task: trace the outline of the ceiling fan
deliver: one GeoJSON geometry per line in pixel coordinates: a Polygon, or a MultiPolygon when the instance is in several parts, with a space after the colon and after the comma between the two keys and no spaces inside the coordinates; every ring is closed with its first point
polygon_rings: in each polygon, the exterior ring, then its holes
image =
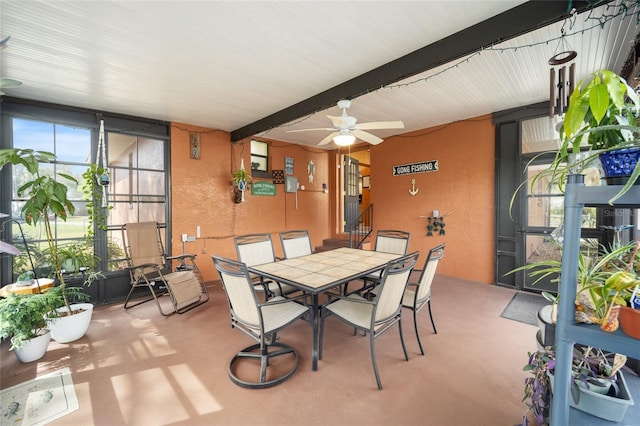
{"type": "Polygon", "coordinates": [[[317,145],[325,145],[329,143],[333,140],[337,145],[344,146],[351,145],[357,138],[374,145],[378,144],[384,140],[363,130],[386,129],[403,129],[405,124],[401,121],[386,121],[362,123],[358,124],[356,118],[347,114],[347,110],[351,104],[351,100],[339,100],[336,105],[342,110],[342,116],[327,116],[332,122],[334,127],[330,128],[320,128],[296,130],[292,130],[288,132],[316,131],[318,130],[333,131],[317,145]]]}

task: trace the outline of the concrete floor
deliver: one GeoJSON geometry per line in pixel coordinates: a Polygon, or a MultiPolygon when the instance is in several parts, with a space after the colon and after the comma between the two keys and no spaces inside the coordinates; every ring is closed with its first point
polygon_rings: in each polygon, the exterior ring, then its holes
{"type": "Polygon", "coordinates": [[[461,425],[513,425],[521,423],[526,406],[521,402],[527,352],[535,350],[536,327],[499,317],[515,291],[438,275],[434,281],[433,308],[438,334],[434,334],[426,311],[422,311],[419,321],[426,356],[420,356],[410,315],[404,315],[403,328],[410,360],[404,361],[397,328],[390,330],[375,341],[378,364],[384,390],[377,389],[371,363],[368,337],[353,336],[353,330],[333,318],[326,320],[324,353],[317,372],[311,370],[311,328],[303,320],[279,333],[279,339],[295,347],[300,354],[300,367],[293,377],[281,385],[263,390],[248,390],[234,385],[227,376],[227,364],[236,351],[253,343],[245,334],[230,328],[228,309],[220,284],[213,284],[211,302],[185,314],[162,318],[152,302],[125,311],[121,304],[96,307],[90,329],[85,337],[68,345],[52,341],[44,358],[29,364],[20,364],[4,342],[1,347],[1,389],[65,367],[70,367],[80,409],[56,421],[52,425],[461,425]]]}

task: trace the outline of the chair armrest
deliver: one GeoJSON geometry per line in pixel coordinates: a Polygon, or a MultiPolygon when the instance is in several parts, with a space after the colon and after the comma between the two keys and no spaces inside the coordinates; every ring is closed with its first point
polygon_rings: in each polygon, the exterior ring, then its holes
{"type": "Polygon", "coordinates": [[[298,300],[303,299],[307,296],[305,295],[302,295],[290,298],[286,298],[281,296],[276,296],[263,303],[258,303],[259,308],[260,307],[272,305],[281,304],[292,302],[296,302],[298,300]]]}
{"type": "Polygon", "coordinates": [[[126,269],[130,270],[151,268],[156,270],[160,270],[162,269],[161,265],[159,265],[155,263],[144,263],[146,264],[142,264],[131,266],[126,267],[126,269]]]}
{"type": "Polygon", "coordinates": [[[188,259],[193,260],[198,255],[192,254],[181,254],[183,255],[172,256],[168,256],[167,255],[166,260],[172,260],[176,259],[181,261],[184,260],[188,259]]]}
{"type": "Polygon", "coordinates": [[[340,299],[347,300],[351,302],[358,303],[370,304],[374,304],[374,302],[365,299],[357,298],[350,297],[349,295],[345,296],[346,295],[340,295],[332,293],[326,293],[329,298],[330,304],[332,300],[333,299],[337,300],[340,299]]]}

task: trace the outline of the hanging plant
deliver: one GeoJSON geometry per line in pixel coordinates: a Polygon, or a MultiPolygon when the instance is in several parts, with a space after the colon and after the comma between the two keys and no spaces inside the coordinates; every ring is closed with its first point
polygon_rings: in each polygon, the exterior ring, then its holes
{"type": "Polygon", "coordinates": [[[244,181],[247,184],[251,182],[252,178],[250,174],[247,170],[241,168],[234,171],[233,170],[232,176],[232,180],[234,185],[237,186],[241,186],[240,182],[244,181]]]}
{"type": "Polygon", "coordinates": [[[251,182],[252,178],[249,172],[242,167],[240,169],[236,169],[232,174],[232,180],[234,192],[234,203],[240,203],[244,201],[244,192],[247,188],[248,184],[251,182]]]}
{"type": "Polygon", "coordinates": [[[107,169],[96,164],[90,164],[83,174],[83,182],[82,186],[83,198],[86,202],[88,218],[89,218],[86,233],[86,238],[91,239],[95,236],[95,228],[105,231],[107,230],[107,212],[113,206],[106,206],[104,196],[104,186],[109,185],[109,177],[107,169]]]}

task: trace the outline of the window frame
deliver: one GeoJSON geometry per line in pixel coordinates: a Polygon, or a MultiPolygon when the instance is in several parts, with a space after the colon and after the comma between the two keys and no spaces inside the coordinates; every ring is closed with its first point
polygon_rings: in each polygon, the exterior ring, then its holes
{"type": "MultiPolygon", "coordinates": [[[[0,148],[11,148],[13,144],[13,119],[17,118],[73,127],[90,129],[91,133],[91,161],[96,155],[98,143],[100,119],[104,119],[105,133],[110,132],[128,134],[136,136],[157,139],[162,142],[164,165],[162,172],[164,176],[164,202],[157,204],[164,204],[165,223],[160,224],[165,231],[164,241],[170,241],[171,229],[170,225],[171,221],[170,130],[170,123],[157,120],[115,114],[21,99],[6,97],[3,101],[3,108],[0,115],[2,130],[0,137],[0,148]]],[[[95,235],[94,252],[101,260],[100,267],[106,277],[85,290],[92,298],[92,302],[114,302],[125,297],[130,288],[127,270],[107,271],[108,238],[107,232],[120,232],[121,225],[108,227],[107,231],[97,230],[95,235]]],[[[13,167],[8,166],[0,170],[0,212],[10,212],[13,198],[13,167]]],[[[3,283],[11,283],[13,274],[13,256],[1,256],[0,261],[0,278],[3,283]]],[[[2,240],[12,240],[11,227],[2,221],[2,240]]],[[[67,164],[66,160],[60,163],[67,164]]]]}
{"type": "Polygon", "coordinates": [[[250,139],[251,162],[251,166],[253,163],[254,157],[258,159],[264,159],[266,166],[266,170],[254,169],[253,166],[251,167],[251,171],[252,177],[265,178],[271,178],[271,167],[269,159],[270,157],[270,143],[256,139],[250,139]],[[266,149],[266,155],[261,154],[254,151],[254,142],[256,143],[263,144],[266,149]]]}

